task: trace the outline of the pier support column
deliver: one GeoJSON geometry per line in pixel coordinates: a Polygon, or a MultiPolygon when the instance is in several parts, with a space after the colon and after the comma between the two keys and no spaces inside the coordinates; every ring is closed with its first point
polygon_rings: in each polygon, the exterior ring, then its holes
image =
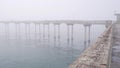
{"type": "Polygon", "coordinates": [[[56,24],[54,24],[54,47],[56,47],[56,24]]]}
{"type": "Polygon", "coordinates": [[[73,35],[74,37],[73,32],[74,34],[73,30],[73,23],[71,26],[71,44],[73,48],[73,35]]]}
{"type": "Polygon", "coordinates": [[[91,30],[90,32],[91,28],[90,30],[91,25],[89,25],[88,28],[88,47],[90,44],[90,40],[91,32],[90,34],[91,30]]]}
{"type": "Polygon", "coordinates": [[[7,41],[9,38],[9,23],[5,23],[5,37],[7,41]]]}
{"type": "Polygon", "coordinates": [[[50,46],[50,24],[46,24],[48,25],[48,46],[50,46]]]}
{"type": "Polygon", "coordinates": [[[84,32],[84,51],[86,49],[87,45],[87,40],[86,42],[87,38],[87,34],[86,36],[87,30],[87,28],[84,24],[84,29],[85,27],[84,32]]]}
{"type": "Polygon", "coordinates": [[[58,24],[58,38],[59,48],[61,44],[60,37],[60,24],[58,24]]]}
{"type": "Polygon", "coordinates": [[[69,48],[70,39],[70,35],[68,34],[70,33],[69,29],[70,31],[69,24],[67,24],[67,43],[69,48]]]}
{"type": "Polygon", "coordinates": [[[56,47],[60,47],[60,24],[59,23],[55,23],[54,26],[54,43],[55,47],[58,46],[56,47]]]}
{"type": "Polygon", "coordinates": [[[18,23],[15,23],[15,28],[16,40],[18,40],[18,38],[17,27],[18,23]]]}
{"type": "Polygon", "coordinates": [[[20,27],[20,23],[19,22],[18,26],[19,38],[20,41],[21,35],[20,29],[21,31],[20,27]]]}
{"type": "Polygon", "coordinates": [[[16,31],[15,29],[16,35],[16,40],[20,39],[19,34],[20,36],[20,32],[19,28],[20,30],[19,23],[15,23],[15,27],[16,31]],[[19,31],[19,32],[18,33],[18,31],[19,31]]]}
{"type": "Polygon", "coordinates": [[[39,40],[41,40],[41,33],[40,22],[39,25],[39,40]]]}
{"type": "Polygon", "coordinates": [[[2,31],[2,26],[0,22],[0,39],[1,41],[1,37],[2,33],[1,35],[2,31]]]}
{"type": "Polygon", "coordinates": [[[27,23],[25,23],[25,32],[26,40],[28,40],[27,33],[27,23]]]}
{"type": "Polygon", "coordinates": [[[73,30],[73,26],[75,25],[71,24],[71,55],[72,53],[71,58],[72,60],[74,57],[73,53],[74,55],[74,41],[73,43],[74,39],[74,35],[72,34],[74,34],[73,30]]]}
{"type": "Polygon", "coordinates": [[[43,24],[43,41],[45,41],[45,24],[43,24]]]}
{"type": "Polygon", "coordinates": [[[37,24],[35,22],[35,43],[37,39],[37,29],[36,31],[37,27],[37,24]]]}
{"type": "Polygon", "coordinates": [[[84,48],[85,50],[87,46],[88,47],[90,44],[90,30],[91,24],[84,24],[85,30],[84,38],[84,42],[85,48],[84,48]],[[88,31],[87,29],[88,27],[88,31]],[[87,35],[87,33],[88,33],[88,34],[87,35]]]}
{"type": "Polygon", "coordinates": [[[30,22],[28,25],[28,33],[29,37],[28,35],[29,39],[30,40],[31,40],[30,33],[30,22]]]}
{"type": "Polygon", "coordinates": [[[25,23],[25,30],[26,36],[26,40],[30,40],[30,23],[25,23]]]}
{"type": "Polygon", "coordinates": [[[70,23],[68,24],[67,25],[67,30],[68,34],[67,32],[68,38],[67,37],[68,47],[69,45],[72,49],[73,45],[73,25],[74,24],[70,23]]]}

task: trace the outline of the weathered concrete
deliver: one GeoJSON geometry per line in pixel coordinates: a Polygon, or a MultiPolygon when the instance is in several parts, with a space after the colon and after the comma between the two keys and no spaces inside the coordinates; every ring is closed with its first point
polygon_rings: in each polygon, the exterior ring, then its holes
{"type": "Polygon", "coordinates": [[[110,53],[111,51],[111,37],[112,33],[111,35],[112,29],[111,25],[97,40],[94,44],[85,50],[76,61],[72,64],[71,64],[69,68],[108,68],[110,63],[109,64],[110,57],[108,56],[112,54],[110,53]]]}
{"type": "Polygon", "coordinates": [[[112,54],[112,59],[111,68],[120,68],[120,23],[116,23],[115,25],[114,23],[113,32],[113,41],[112,54]]]}

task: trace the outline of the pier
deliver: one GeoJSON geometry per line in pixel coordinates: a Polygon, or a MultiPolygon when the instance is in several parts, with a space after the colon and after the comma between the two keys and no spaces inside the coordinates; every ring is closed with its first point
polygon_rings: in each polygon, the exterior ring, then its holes
{"type": "MultiPolygon", "coordinates": [[[[85,20],[87,21],[83,20],[53,20],[55,21],[49,20],[50,21],[46,20],[44,21],[0,21],[0,25],[2,26],[0,29],[2,30],[0,31],[4,31],[2,33],[4,32],[6,37],[5,39],[9,40],[10,28],[13,32],[14,29],[15,39],[18,40],[23,39],[22,37],[24,37],[21,35],[25,35],[24,39],[25,39],[26,40],[32,40],[33,38],[31,37],[31,33],[34,27],[35,38],[33,39],[37,40],[41,38],[45,39],[46,35],[49,39],[50,38],[50,34],[49,36],[50,30],[50,25],[52,24],[53,26],[54,42],[56,42],[58,39],[60,43],[60,30],[62,26],[60,25],[65,24],[67,28],[66,27],[67,33],[67,42],[69,45],[69,42],[73,40],[74,29],[74,25],[76,24],[81,25],[84,27],[84,40],[85,50],[86,48],[90,43],[91,41],[90,42],[91,37],[90,39],[91,26],[94,25],[103,25],[107,28],[112,22],[111,20],[85,20]],[[39,34],[40,36],[42,32],[42,36],[40,37],[38,37],[39,34]],[[16,27],[15,28],[11,29],[12,27],[16,27]],[[46,34],[47,31],[47,36],[46,34]],[[35,26],[32,26],[33,25],[35,26]],[[24,33],[21,33],[22,32],[24,33]]],[[[54,43],[55,46],[56,43],[54,43]]]]}
{"type": "Polygon", "coordinates": [[[68,48],[73,47],[73,43],[74,37],[73,39],[74,30],[74,26],[75,24],[79,24],[83,26],[84,28],[84,48],[82,54],[73,62],[74,63],[70,65],[69,68],[106,68],[111,67],[112,55],[112,48],[113,34],[114,28],[113,30],[114,22],[115,21],[109,20],[94,20],[88,21],[72,20],[57,20],[55,21],[0,21],[0,25],[4,25],[4,27],[1,27],[5,33],[5,40],[9,40],[10,39],[9,34],[10,34],[9,27],[11,27],[10,24],[16,25],[15,26],[14,30],[15,36],[15,38],[13,39],[18,40],[23,39],[27,41],[25,42],[32,40],[41,42],[41,37],[43,42],[44,43],[42,43],[45,48],[46,44],[46,40],[44,39],[48,38],[48,40],[47,41],[50,46],[49,40],[50,42],[50,37],[51,39],[49,32],[50,34],[50,25],[52,24],[54,26],[53,29],[53,37],[54,44],[53,44],[55,48],[57,47],[61,47],[61,42],[60,37],[61,39],[60,32],[61,24],[65,24],[67,28],[66,27],[67,33],[67,42],[68,48]],[[93,25],[103,25],[107,28],[106,29],[98,38],[95,43],[91,45],[90,43],[91,43],[91,26],[93,25]],[[33,35],[34,37],[31,36],[31,33],[33,29],[31,29],[31,24],[34,24],[34,32],[35,34],[33,35]],[[23,30],[21,30],[21,28],[25,29],[23,30]],[[21,25],[24,26],[24,27],[21,27],[21,25]],[[22,34],[21,31],[24,31],[22,34]],[[55,42],[58,41],[58,43],[55,42]],[[41,33],[42,30],[42,35],[41,33]],[[69,46],[70,45],[72,46],[69,46]]]}

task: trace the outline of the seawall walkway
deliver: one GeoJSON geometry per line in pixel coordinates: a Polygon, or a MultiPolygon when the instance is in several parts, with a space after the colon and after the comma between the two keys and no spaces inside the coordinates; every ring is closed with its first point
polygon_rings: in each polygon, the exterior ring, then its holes
{"type": "Polygon", "coordinates": [[[114,23],[113,30],[113,42],[112,47],[113,45],[112,50],[112,57],[111,68],[120,68],[120,23],[116,23],[115,25],[114,23]]]}
{"type": "Polygon", "coordinates": [[[112,46],[111,44],[112,38],[112,25],[110,26],[105,30],[107,31],[103,31],[105,32],[99,36],[101,37],[98,37],[97,41],[83,52],[80,56],[74,63],[69,66],[69,68],[109,68],[111,63],[111,58],[110,60],[111,56],[112,46]]]}

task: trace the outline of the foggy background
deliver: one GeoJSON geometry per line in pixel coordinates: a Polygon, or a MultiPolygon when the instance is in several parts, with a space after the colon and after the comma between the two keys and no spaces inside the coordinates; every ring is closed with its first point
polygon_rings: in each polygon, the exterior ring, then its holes
{"type": "Polygon", "coordinates": [[[119,12],[120,7],[119,6],[119,0],[0,0],[0,64],[0,68],[68,68],[69,65],[74,62],[79,55],[89,46],[93,43],[94,43],[98,36],[106,29],[105,25],[95,24],[89,25],[91,24],[87,24],[87,26],[84,26],[84,24],[79,24],[79,21],[77,24],[71,21],[72,24],[67,24],[67,22],[61,22],[61,24],[55,24],[51,22],[45,24],[44,22],[20,22],[20,23],[13,20],[21,21],[22,20],[27,20],[31,21],[35,20],[110,20],[115,20],[114,12],[119,12]],[[2,21],[11,21],[9,22],[1,22],[2,21]],[[14,21],[12,23],[11,19],[12,20],[14,21]]]}
{"type": "Polygon", "coordinates": [[[120,12],[120,0],[0,0],[0,20],[31,20],[110,20],[108,19],[112,20],[116,20],[115,19],[114,13],[119,12],[120,12]]]}

